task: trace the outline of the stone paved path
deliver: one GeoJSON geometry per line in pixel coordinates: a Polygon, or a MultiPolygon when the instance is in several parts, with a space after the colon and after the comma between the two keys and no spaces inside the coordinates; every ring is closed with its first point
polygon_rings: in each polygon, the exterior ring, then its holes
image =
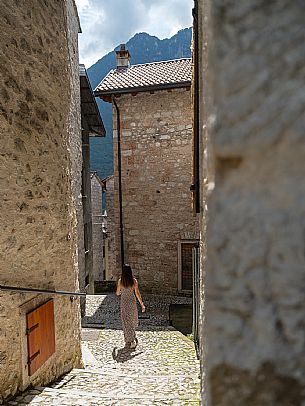
{"type": "Polygon", "coordinates": [[[128,350],[123,348],[123,333],[117,326],[100,330],[94,329],[83,329],[83,350],[85,369],[75,369],[47,388],[36,388],[27,392],[7,403],[9,405],[56,405],[60,406],[101,405],[136,405],[140,406],[153,405],[199,405],[199,391],[200,387],[199,372],[199,362],[197,361],[193,343],[179,332],[170,327],[162,326],[150,326],[143,322],[137,334],[139,345],[135,350],[128,350]]]}

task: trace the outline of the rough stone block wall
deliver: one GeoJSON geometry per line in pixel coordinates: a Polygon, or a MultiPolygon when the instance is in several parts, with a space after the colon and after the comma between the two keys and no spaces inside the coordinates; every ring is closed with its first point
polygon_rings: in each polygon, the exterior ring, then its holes
{"type": "Polygon", "coordinates": [[[211,122],[216,111],[216,125],[210,129],[215,163],[215,188],[208,202],[209,216],[207,231],[206,310],[208,346],[206,382],[209,394],[209,405],[216,406],[274,406],[305,406],[305,332],[304,317],[305,311],[304,292],[305,258],[304,254],[305,206],[305,120],[304,73],[305,3],[301,1],[276,0],[271,2],[250,0],[246,1],[210,1],[211,15],[208,47],[211,52],[209,61],[210,79],[206,84],[213,96],[215,110],[211,109],[211,122]]]}
{"type": "Polygon", "coordinates": [[[74,237],[78,242],[78,246],[74,255],[75,281],[75,286],[79,286],[80,290],[84,291],[82,284],[83,282],[80,276],[84,274],[85,262],[84,231],[84,224],[82,198],[81,192],[82,188],[82,161],[83,159],[82,152],[81,119],[80,102],[80,88],[79,65],[78,38],[78,33],[80,30],[79,21],[76,6],[74,0],[66,0],[66,16],[68,55],[68,70],[67,74],[70,83],[69,102],[68,125],[68,142],[67,146],[69,155],[69,163],[68,172],[70,176],[72,200],[72,207],[73,215],[75,214],[73,227],[74,237]]]}
{"type": "MultiPolygon", "coordinates": [[[[178,293],[178,242],[182,240],[193,240],[199,237],[199,228],[192,212],[192,201],[190,187],[192,180],[192,128],[191,95],[190,89],[174,89],[170,91],[158,91],[152,94],[147,92],[122,96],[116,100],[120,109],[122,136],[121,144],[122,154],[123,214],[124,218],[125,252],[125,259],[133,268],[143,290],[157,292],[178,293]]],[[[118,214],[118,180],[117,163],[115,159],[115,207],[118,214]]],[[[115,109],[114,110],[114,156],[117,157],[117,129],[115,109]]]]}
{"type": "Polygon", "coordinates": [[[93,271],[94,281],[103,281],[103,242],[102,219],[103,210],[102,205],[102,194],[103,194],[101,181],[96,177],[99,175],[93,174],[91,177],[91,195],[92,217],[92,238],[93,260],[93,271]]]}
{"type": "MultiPolygon", "coordinates": [[[[31,0],[16,2],[1,2],[0,24],[2,33],[0,41],[1,78],[0,82],[1,102],[0,132],[1,144],[1,188],[0,283],[5,285],[73,291],[78,288],[77,237],[76,207],[80,192],[81,148],[79,119],[80,115],[77,37],[78,23],[73,0],[48,2],[31,0]]],[[[25,330],[25,314],[47,300],[49,296],[0,292],[0,401],[31,384],[45,384],[72,368],[80,365],[80,339],[79,305],[78,300],[71,302],[69,297],[55,297],[56,352],[30,379],[27,373],[27,348],[25,330]]]]}

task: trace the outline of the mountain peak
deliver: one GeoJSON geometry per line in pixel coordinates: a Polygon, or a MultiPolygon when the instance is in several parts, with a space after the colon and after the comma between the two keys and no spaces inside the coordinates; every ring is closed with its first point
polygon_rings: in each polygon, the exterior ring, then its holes
{"type": "Polygon", "coordinates": [[[136,33],[128,42],[132,41],[133,39],[144,38],[154,38],[159,39],[158,37],[154,36],[151,35],[145,32],[138,32],[140,33],[136,33]]]}
{"type": "MultiPolygon", "coordinates": [[[[165,60],[182,58],[191,56],[191,50],[190,50],[192,34],[192,28],[185,28],[180,30],[170,38],[166,38],[162,40],[145,32],[136,33],[134,36],[127,41],[126,45],[131,54],[131,64],[137,64],[165,60]]],[[[87,70],[93,88],[95,88],[111,69],[115,68],[116,64],[115,51],[119,49],[119,44],[114,50],[103,57],[99,60],[87,70]]]]}

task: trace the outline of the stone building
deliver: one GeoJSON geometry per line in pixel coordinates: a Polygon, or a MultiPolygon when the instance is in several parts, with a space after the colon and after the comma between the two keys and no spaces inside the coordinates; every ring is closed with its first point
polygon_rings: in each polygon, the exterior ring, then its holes
{"type": "Polygon", "coordinates": [[[197,149],[199,146],[199,175],[196,193],[200,192],[199,204],[196,208],[201,219],[201,325],[202,346],[201,359],[205,369],[206,406],[289,406],[303,406],[305,402],[305,374],[304,277],[305,273],[304,240],[305,197],[304,170],[305,151],[304,46],[305,29],[304,22],[305,4],[301,1],[296,2],[277,0],[270,3],[253,0],[224,2],[195,1],[195,40],[197,48],[197,84],[194,90],[197,98],[197,149]]]}
{"type": "Polygon", "coordinates": [[[0,291],[0,402],[30,385],[42,385],[48,383],[72,368],[81,366],[80,335],[80,310],[79,301],[73,293],[79,290],[78,275],[78,250],[79,237],[77,217],[82,209],[81,192],[82,153],[79,66],[77,37],[80,30],[76,7],[72,0],[49,2],[30,0],[25,2],[1,2],[0,24],[2,33],[0,42],[1,72],[0,86],[1,98],[0,134],[1,140],[1,180],[0,291]],[[69,295],[54,294],[53,291],[68,291],[69,295]],[[16,287],[23,289],[23,293],[16,291],[16,287]]]}
{"type": "Polygon", "coordinates": [[[114,173],[114,205],[115,241],[110,255],[115,258],[116,268],[116,279],[120,273],[122,261],[128,262],[134,270],[143,290],[154,292],[174,293],[192,291],[192,247],[197,244],[198,236],[197,220],[193,217],[190,187],[191,183],[192,120],[191,103],[191,59],[184,59],[130,66],[130,55],[123,44],[117,54],[117,69],[112,70],[96,88],[95,95],[113,104],[114,154],[115,158],[114,173]]]}
{"type": "Polygon", "coordinates": [[[115,228],[113,225],[113,207],[114,185],[114,176],[110,176],[102,180],[96,172],[91,172],[91,190],[92,212],[92,222],[93,262],[93,270],[95,290],[96,293],[114,290],[114,284],[108,282],[116,282],[116,278],[117,274],[115,269],[114,252],[115,248],[112,248],[114,243],[115,228]]]}
{"type": "MultiPolygon", "coordinates": [[[[94,264],[97,261],[95,255],[99,255],[98,250],[94,254],[93,245],[93,233],[97,229],[93,229],[92,218],[92,210],[90,164],[90,147],[89,138],[92,136],[105,136],[106,133],[90,83],[84,64],[80,66],[81,110],[82,144],[82,205],[78,212],[79,236],[79,275],[80,289],[88,293],[93,294],[95,290],[94,282],[95,284],[94,264]]],[[[84,314],[84,302],[82,308],[82,314],[84,314]]]]}
{"type": "Polygon", "coordinates": [[[104,257],[105,257],[104,250],[105,252],[104,243],[105,232],[104,227],[104,218],[103,195],[105,186],[100,178],[96,172],[91,172],[91,195],[92,217],[92,233],[93,255],[93,276],[95,285],[99,282],[105,280],[104,257]]]}
{"type": "Polygon", "coordinates": [[[104,240],[104,258],[105,280],[108,281],[116,282],[117,278],[117,272],[116,257],[114,254],[116,247],[116,229],[117,225],[115,222],[116,217],[115,214],[114,202],[115,192],[114,186],[115,184],[115,179],[113,175],[103,179],[105,191],[105,205],[106,215],[105,219],[106,225],[106,237],[104,240]]]}

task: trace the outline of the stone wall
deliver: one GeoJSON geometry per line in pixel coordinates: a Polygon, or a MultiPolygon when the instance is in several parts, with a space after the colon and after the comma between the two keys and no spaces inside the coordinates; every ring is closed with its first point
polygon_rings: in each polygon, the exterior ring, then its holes
{"type": "Polygon", "coordinates": [[[305,406],[305,368],[304,286],[305,172],[305,151],[304,44],[305,30],[304,21],[305,5],[303,1],[278,0],[269,2],[255,0],[226,2],[221,0],[214,2],[203,2],[209,6],[203,10],[205,14],[211,8],[212,21],[209,14],[204,20],[207,37],[202,31],[202,55],[208,56],[208,79],[204,84],[207,89],[205,97],[213,96],[213,108],[206,97],[202,104],[202,110],[209,108],[206,123],[212,140],[215,163],[215,187],[208,201],[209,217],[207,230],[206,301],[206,327],[208,343],[206,382],[209,394],[209,405],[260,406],[305,406]],[[214,107],[216,114],[215,126],[209,126],[214,121],[214,107]]]}
{"type": "Polygon", "coordinates": [[[103,190],[102,183],[97,174],[93,173],[91,176],[91,196],[92,218],[92,238],[93,260],[93,276],[95,282],[103,280],[103,241],[102,218],[103,211],[102,202],[103,190]]]}
{"type": "Polygon", "coordinates": [[[70,82],[69,105],[68,132],[69,136],[68,141],[69,165],[68,170],[70,175],[72,199],[72,205],[71,209],[76,212],[76,217],[73,218],[75,222],[73,226],[74,238],[78,242],[78,246],[74,255],[75,279],[75,286],[79,286],[80,290],[84,292],[84,286],[80,286],[82,282],[79,276],[84,274],[85,264],[84,229],[84,220],[82,198],[82,164],[83,158],[82,154],[81,115],[80,85],[79,68],[78,35],[80,28],[77,11],[74,0],[67,0],[66,10],[68,57],[68,77],[70,82]]]}
{"type": "MultiPolygon", "coordinates": [[[[147,92],[122,96],[116,99],[120,110],[122,134],[121,146],[122,152],[123,213],[125,244],[125,259],[133,268],[143,290],[154,292],[176,293],[178,289],[178,242],[182,240],[193,240],[199,237],[196,219],[193,217],[190,187],[192,180],[191,152],[192,122],[190,89],[174,89],[170,91],[159,91],[152,94],[147,92]]],[[[115,158],[115,206],[118,222],[118,178],[117,163],[115,158]]],[[[117,133],[116,112],[114,108],[113,120],[114,136],[114,156],[117,157],[117,133]]],[[[117,244],[117,268],[120,273],[120,248],[117,244]]],[[[118,233],[115,241],[120,242],[118,233]]]]}
{"type": "MultiPolygon", "coordinates": [[[[210,17],[209,0],[197,1],[196,8],[198,19],[198,34],[197,38],[198,54],[198,62],[199,67],[198,72],[198,110],[199,147],[199,155],[201,158],[199,162],[200,170],[199,176],[200,196],[200,213],[198,216],[200,219],[200,252],[199,289],[199,297],[196,298],[199,303],[198,331],[199,337],[199,346],[201,373],[201,382],[202,404],[207,406],[208,404],[206,393],[206,355],[207,347],[206,316],[205,290],[206,274],[206,233],[207,211],[207,199],[209,190],[213,188],[214,176],[214,169],[210,159],[212,154],[210,142],[209,123],[213,115],[213,110],[210,101],[209,89],[207,85],[210,79],[208,74],[209,56],[207,44],[209,44],[210,38],[210,17]]],[[[195,91],[193,81],[193,94],[195,91]]]]}
{"type": "MultiPolygon", "coordinates": [[[[0,277],[1,284],[38,288],[68,290],[73,291],[78,288],[77,276],[78,270],[77,245],[76,200],[80,194],[80,182],[77,178],[81,170],[79,90],[77,36],[79,25],[72,0],[47,3],[36,0],[9,3],[2,1],[0,21],[2,35],[0,42],[1,78],[0,86],[1,98],[0,134],[1,140],[1,194],[0,277]]],[[[48,300],[48,296],[26,294],[6,293],[2,291],[0,295],[0,401],[31,384],[45,384],[72,368],[80,365],[79,318],[79,305],[78,300],[71,302],[69,297],[55,297],[56,353],[30,378],[27,374],[27,353],[25,329],[25,313],[48,300]]]]}

